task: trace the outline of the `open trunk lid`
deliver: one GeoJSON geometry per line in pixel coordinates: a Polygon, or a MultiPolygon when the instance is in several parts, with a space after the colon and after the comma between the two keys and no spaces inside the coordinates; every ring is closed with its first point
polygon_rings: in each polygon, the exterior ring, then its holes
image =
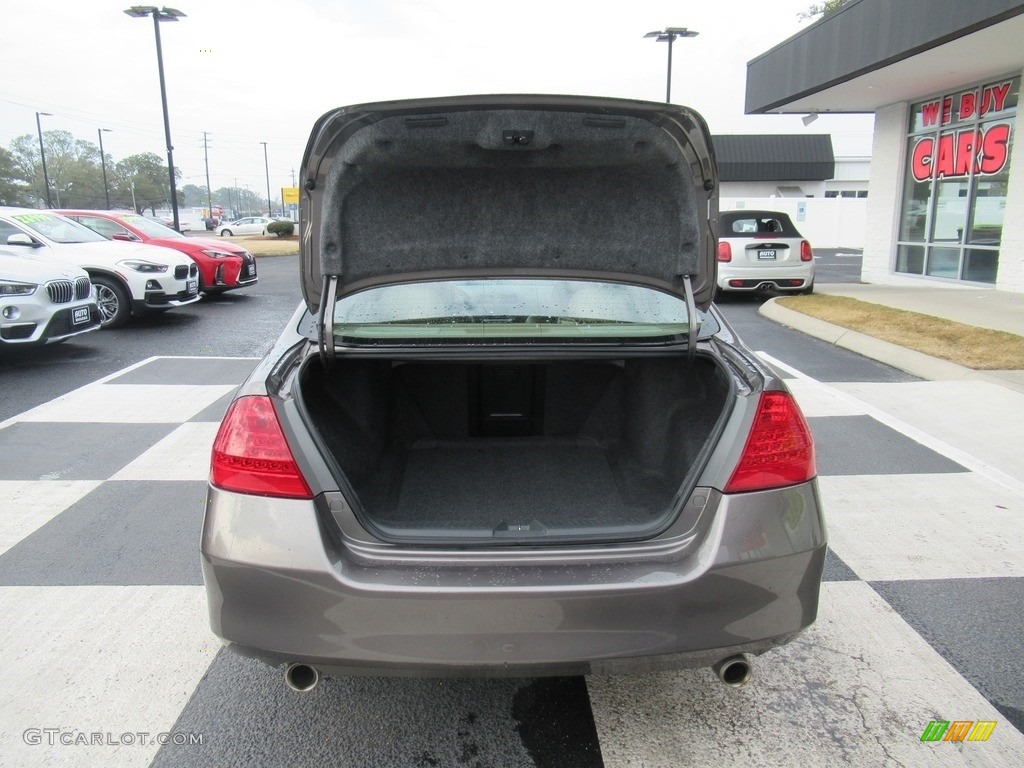
{"type": "Polygon", "coordinates": [[[712,300],[715,287],[718,174],[707,126],[698,114],[681,106],[604,98],[530,95],[526,96],[471,96],[378,103],[340,108],[324,115],[315,125],[303,158],[300,205],[302,290],[308,309],[324,323],[323,309],[345,295],[383,284],[435,279],[504,276],[598,279],[644,285],[671,293],[704,310],[712,300]]]}

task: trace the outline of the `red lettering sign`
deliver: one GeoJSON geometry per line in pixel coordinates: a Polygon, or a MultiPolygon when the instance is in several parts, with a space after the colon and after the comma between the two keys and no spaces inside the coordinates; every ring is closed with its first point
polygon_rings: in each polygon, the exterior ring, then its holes
{"type": "Polygon", "coordinates": [[[954,107],[957,107],[957,119],[962,121],[1004,110],[1014,81],[1010,80],[1000,84],[987,86],[960,94],[957,101],[953,96],[947,96],[942,99],[922,104],[920,108],[922,127],[930,127],[939,124],[944,126],[953,123],[954,107]]]}
{"type": "Polygon", "coordinates": [[[923,182],[933,178],[960,178],[968,176],[971,172],[994,176],[1003,171],[1009,158],[1008,146],[1011,134],[1011,126],[1007,123],[999,123],[982,130],[967,130],[942,135],[936,140],[932,137],[922,137],[913,147],[910,169],[915,181],[923,182]]]}

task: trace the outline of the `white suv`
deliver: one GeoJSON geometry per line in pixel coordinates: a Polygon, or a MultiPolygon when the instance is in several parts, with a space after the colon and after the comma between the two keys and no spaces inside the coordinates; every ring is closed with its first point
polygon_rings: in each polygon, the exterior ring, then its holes
{"type": "Polygon", "coordinates": [[[0,250],[0,348],[42,346],[100,328],[100,314],[89,277],[85,271],[77,267],[51,264],[19,254],[0,250]]]}
{"type": "Polygon", "coordinates": [[[40,259],[78,266],[87,272],[96,288],[96,296],[102,317],[102,328],[112,328],[121,325],[133,314],[137,315],[166,310],[198,301],[198,269],[195,263],[179,252],[162,247],[108,240],[86,227],[56,213],[36,209],[0,208],[0,243],[40,259]]]}

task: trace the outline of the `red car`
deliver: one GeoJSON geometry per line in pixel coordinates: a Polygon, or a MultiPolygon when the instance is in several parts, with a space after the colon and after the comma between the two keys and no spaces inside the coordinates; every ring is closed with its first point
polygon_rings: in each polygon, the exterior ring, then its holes
{"type": "Polygon", "coordinates": [[[235,244],[218,239],[188,237],[155,221],[129,211],[65,210],[56,211],[75,220],[109,239],[139,242],[171,248],[181,252],[196,262],[199,270],[199,290],[206,293],[223,292],[254,284],[258,279],[255,258],[249,252],[235,244]]]}

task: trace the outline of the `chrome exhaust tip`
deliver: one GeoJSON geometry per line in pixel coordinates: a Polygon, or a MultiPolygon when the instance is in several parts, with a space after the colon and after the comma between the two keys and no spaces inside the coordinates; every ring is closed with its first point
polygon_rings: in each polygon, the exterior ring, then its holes
{"type": "Polygon", "coordinates": [[[319,674],[315,668],[306,664],[300,663],[292,663],[286,668],[285,675],[285,680],[287,685],[291,690],[302,693],[311,691],[316,687],[319,681],[319,674]]]}
{"type": "Polygon", "coordinates": [[[741,687],[747,684],[752,676],[752,666],[745,655],[739,654],[722,660],[713,665],[712,669],[723,683],[731,687],[741,687]]]}

